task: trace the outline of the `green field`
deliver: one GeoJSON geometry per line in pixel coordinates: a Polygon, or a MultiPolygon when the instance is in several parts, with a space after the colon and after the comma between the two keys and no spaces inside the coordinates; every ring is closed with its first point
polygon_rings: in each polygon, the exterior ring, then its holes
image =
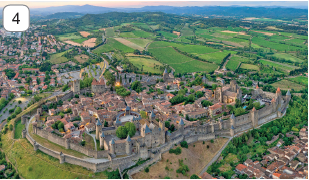
{"type": "Polygon", "coordinates": [[[292,70],[296,69],[298,67],[294,66],[293,66],[277,62],[270,61],[266,60],[259,60],[259,62],[265,65],[269,65],[268,66],[277,68],[283,70],[281,71],[290,72],[292,70]]]}
{"type": "Polygon", "coordinates": [[[154,36],[154,34],[152,33],[140,30],[131,31],[133,32],[133,33],[136,37],[145,38],[150,38],[154,36]]]}
{"type": "Polygon", "coordinates": [[[259,67],[255,65],[251,64],[243,64],[245,63],[241,64],[241,67],[239,68],[253,70],[257,70],[258,72],[259,68],[259,67]]]}
{"type": "Polygon", "coordinates": [[[115,35],[114,28],[112,27],[110,28],[106,28],[105,32],[105,36],[108,37],[114,37],[115,35]]]}
{"type": "Polygon", "coordinates": [[[208,61],[213,62],[217,64],[220,64],[222,62],[223,58],[227,56],[229,53],[234,54],[237,52],[224,50],[223,52],[217,52],[206,54],[197,55],[199,56],[199,57],[208,61]]]}
{"type": "Polygon", "coordinates": [[[193,54],[203,54],[216,52],[220,51],[218,49],[214,49],[206,46],[192,45],[184,45],[184,46],[177,48],[180,50],[184,52],[185,52],[193,54]]]}
{"type": "Polygon", "coordinates": [[[280,51],[294,51],[302,49],[305,49],[303,48],[297,47],[292,45],[276,43],[276,42],[269,41],[262,39],[264,38],[253,37],[252,39],[252,43],[254,43],[258,45],[263,47],[268,48],[274,49],[280,51]]]}
{"type": "Polygon", "coordinates": [[[142,28],[150,30],[152,30],[147,24],[143,23],[132,23],[132,25],[142,28]]]}
{"type": "Polygon", "coordinates": [[[289,54],[283,53],[275,53],[273,56],[275,57],[284,59],[293,61],[294,62],[304,62],[304,60],[302,60],[289,54]]]}
{"type": "MultiPolygon", "coordinates": [[[[59,64],[61,63],[66,62],[69,60],[65,57],[62,57],[62,55],[66,52],[67,52],[66,50],[65,52],[57,53],[50,56],[50,62],[53,64],[59,64]]],[[[71,50],[67,50],[69,51],[71,50]]]]}
{"type": "Polygon", "coordinates": [[[126,46],[112,38],[108,38],[110,39],[107,39],[107,43],[98,47],[92,51],[95,53],[96,53],[100,54],[113,51],[118,50],[122,51],[126,53],[132,52],[135,50],[131,48],[127,46],[126,46]]]}
{"type": "Polygon", "coordinates": [[[22,130],[24,129],[25,125],[21,124],[21,120],[20,120],[16,122],[15,126],[15,130],[14,139],[18,139],[21,138],[22,130]]]}
{"type": "Polygon", "coordinates": [[[162,73],[164,71],[160,70],[160,66],[164,66],[160,62],[152,59],[147,58],[135,57],[128,57],[129,61],[135,66],[139,68],[139,72],[142,68],[143,65],[143,72],[162,73]]]}
{"type": "Polygon", "coordinates": [[[168,64],[174,68],[177,73],[192,72],[204,71],[208,72],[213,71],[217,68],[217,65],[196,60],[194,60],[186,56],[181,54],[176,51],[171,47],[167,47],[163,48],[159,48],[149,49],[149,52],[157,59],[161,62],[165,64],[168,64]]]}
{"type": "Polygon", "coordinates": [[[83,37],[79,35],[75,35],[75,33],[67,33],[63,35],[56,35],[57,39],[58,37],[60,41],[70,40],[74,41],[72,40],[78,39],[82,39],[83,37]]]}
{"type": "Polygon", "coordinates": [[[169,32],[162,31],[158,31],[158,33],[162,33],[160,34],[165,37],[165,38],[170,40],[179,37],[177,35],[169,32]]]}
{"type": "Polygon", "coordinates": [[[146,39],[126,39],[129,41],[139,46],[144,47],[149,43],[153,41],[152,40],[146,39]]]}
{"type": "Polygon", "coordinates": [[[136,35],[132,32],[122,32],[118,35],[121,37],[126,38],[137,38],[139,37],[135,36],[136,35]]]}
{"type": "Polygon", "coordinates": [[[240,62],[247,62],[250,60],[247,58],[234,55],[229,59],[229,60],[227,64],[226,65],[226,69],[230,70],[235,71],[239,65],[240,62]]]}
{"type": "Polygon", "coordinates": [[[293,89],[296,90],[300,90],[305,88],[308,86],[304,86],[288,80],[283,79],[283,80],[276,82],[272,84],[270,84],[276,88],[278,87],[283,90],[293,89]]]}
{"type": "Polygon", "coordinates": [[[291,81],[298,82],[306,86],[308,86],[308,78],[304,76],[296,76],[298,77],[290,78],[289,78],[291,81]]]}
{"type": "Polygon", "coordinates": [[[71,41],[81,44],[83,42],[87,40],[87,38],[81,38],[79,39],[72,39],[71,41]]]}
{"type": "Polygon", "coordinates": [[[189,28],[189,23],[186,23],[184,27],[182,28],[180,32],[181,32],[181,36],[194,36],[194,34],[193,30],[189,28]]]}

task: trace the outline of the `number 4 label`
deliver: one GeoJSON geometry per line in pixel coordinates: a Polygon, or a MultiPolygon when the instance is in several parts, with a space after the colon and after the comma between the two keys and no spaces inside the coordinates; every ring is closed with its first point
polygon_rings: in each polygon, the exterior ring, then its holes
{"type": "Polygon", "coordinates": [[[30,18],[30,11],[28,7],[24,5],[8,5],[4,7],[3,12],[3,25],[5,30],[8,31],[18,32],[25,31],[29,28],[30,18]]]}
{"type": "Polygon", "coordinates": [[[18,25],[20,21],[19,18],[19,13],[16,13],[16,14],[12,20],[12,21],[16,21],[18,25]]]}

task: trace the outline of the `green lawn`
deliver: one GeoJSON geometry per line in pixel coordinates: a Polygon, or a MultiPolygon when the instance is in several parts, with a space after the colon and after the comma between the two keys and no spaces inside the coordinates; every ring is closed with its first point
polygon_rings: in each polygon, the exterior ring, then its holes
{"type": "Polygon", "coordinates": [[[135,50],[131,48],[127,46],[126,46],[112,38],[108,38],[110,39],[107,39],[107,43],[98,47],[92,51],[95,53],[98,53],[99,54],[113,51],[118,50],[122,51],[126,53],[132,52],[135,50]]]}
{"type": "MultiPolygon", "coordinates": [[[[64,51],[65,52],[58,53],[51,55],[50,60],[51,63],[55,64],[64,63],[62,62],[66,62],[69,60],[65,57],[62,57],[62,55],[66,52],[68,51],[64,51]]],[[[71,50],[67,50],[69,51],[71,50]]]]}
{"type": "Polygon", "coordinates": [[[132,32],[122,32],[118,35],[121,37],[126,38],[138,38],[138,36],[137,36],[132,32]]]}
{"type": "Polygon", "coordinates": [[[302,84],[306,86],[308,86],[308,78],[304,76],[296,76],[298,77],[290,78],[290,80],[301,83],[302,84]]]}
{"type": "Polygon", "coordinates": [[[135,66],[139,68],[139,71],[141,71],[143,65],[143,72],[162,73],[164,71],[160,70],[160,66],[164,66],[160,62],[152,59],[137,57],[128,57],[129,61],[135,66]]]}
{"type": "Polygon", "coordinates": [[[14,139],[18,139],[21,138],[21,134],[23,129],[24,129],[25,125],[21,124],[21,120],[20,120],[16,122],[15,126],[15,130],[14,139]]]}

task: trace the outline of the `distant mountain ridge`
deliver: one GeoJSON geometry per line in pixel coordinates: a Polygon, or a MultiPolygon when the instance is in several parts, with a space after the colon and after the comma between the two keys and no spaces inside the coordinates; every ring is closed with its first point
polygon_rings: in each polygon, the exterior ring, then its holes
{"type": "MultiPolygon", "coordinates": [[[[59,6],[55,7],[37,8],[30,10],[31,15],[47,16],[53,14],[64,12],[73,12],[81,14],[98,14],[110,12],[160,12],[176,14],[181,15],[196,15],[209,16],[213,15],[220,16],[226,16],[247,17],[255,17],[262,18],[260,17],[275,18],[289,18],[308,17],[308,9],[301,9],[282,7],[275,6],[269,7],[257,7],[235,6],[188,6],[184,7],[166,6],[145,6],[141,8],[112,8],[97,6],[89,5],[87,4],[82,6],[74,5],[59,6]]],[[[61,15],[58,17],[61,18],[61,15]]],[[[54,16],[57,17],[57,15],[54,16]]]]}

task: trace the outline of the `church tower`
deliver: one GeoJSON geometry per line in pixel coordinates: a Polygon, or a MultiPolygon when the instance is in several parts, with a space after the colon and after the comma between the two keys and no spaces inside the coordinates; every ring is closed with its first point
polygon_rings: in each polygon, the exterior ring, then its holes
{"type": "Polygon", "coordinates": [[[79,94],[80,94],[80,80],[78,79],[76,80],[74,80],[72,84],[72,90],[74,95],[79,94]]]}

